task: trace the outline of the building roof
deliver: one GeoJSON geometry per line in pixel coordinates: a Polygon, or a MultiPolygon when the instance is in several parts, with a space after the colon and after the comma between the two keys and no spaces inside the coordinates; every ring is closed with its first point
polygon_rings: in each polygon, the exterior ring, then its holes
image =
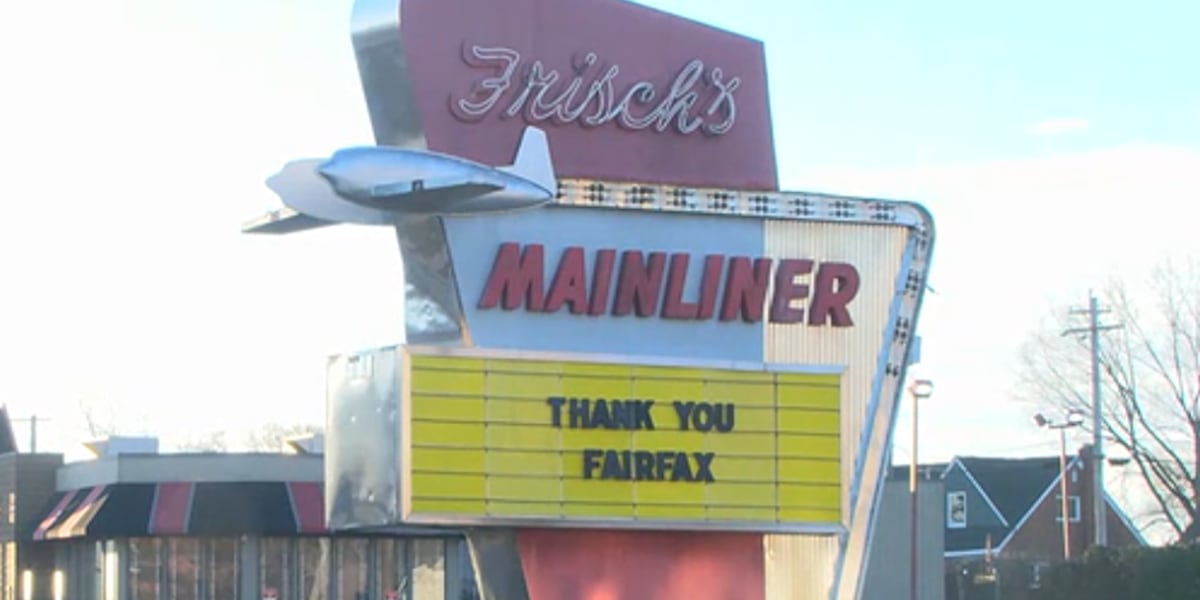
{"type": "Polygon", "coordinates": [[[9,413],[6,406],[0,404],[0,454],[5,454],[18,452],[17,446],[9,413]]]}
{"type": "Polygon", "coordinates": [[[36,540],[184,535],[211,536],[253,534],[267,537],[325,533],[322,484],[318,482],[263,482],[182,482],[105,484],[57,493],[42,511],[42,520],[31,536],[36,540]]]}
{"type": "MultiPolygon", "coordinates": [[[[959,457],[959,461],[975,480],[1009,524],[1015,526],[1033,506],[1059,474],[1059,457],[1040,457],[1013,459],[1009,458],[959,457]]],[[[1000,542],[993,537],[994,544],[1000,542]]]]}

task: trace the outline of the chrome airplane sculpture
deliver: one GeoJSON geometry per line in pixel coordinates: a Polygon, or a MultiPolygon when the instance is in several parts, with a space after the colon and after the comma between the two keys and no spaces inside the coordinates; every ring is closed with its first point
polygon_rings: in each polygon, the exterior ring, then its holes
{"type": "Polygon", "coordinates": [[[551,201],[558,190],[546,133],[535,127],[527,127],[523,133],[512,166],[490,167],[467,159],[426,150],[384,146],[365,146],[339,150],[327,159],[303,159],[290,162],[279,173],[267,179],[267,184],[290,209],[313,220],[306,228],[335,223],[370,225],[394,225],[404,217],[486,213],[538,207],[551,201]]]}

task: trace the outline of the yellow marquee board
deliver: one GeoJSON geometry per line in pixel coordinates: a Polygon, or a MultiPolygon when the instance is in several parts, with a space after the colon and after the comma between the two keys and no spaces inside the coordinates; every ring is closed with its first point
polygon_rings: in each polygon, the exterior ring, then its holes
{"type": "Polygon", "coordinates": [[[405,520],[416,523],[524,523],[584,525],[589,522],[629,526],[834,532],[841,531],[840,432],[840,373],[829,369],[802,372],[630,364],[600,361],[408,348],[405,359],[406,465],[405,520]]]}

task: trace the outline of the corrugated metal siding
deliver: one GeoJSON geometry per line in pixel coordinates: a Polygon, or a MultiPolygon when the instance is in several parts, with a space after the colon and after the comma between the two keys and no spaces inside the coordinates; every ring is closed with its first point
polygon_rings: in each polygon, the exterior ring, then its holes
{"type": "MultiPolygon", "coordinates": [[[[847,262],[856,266],[860,275],[860,288],[851,310],[854,326],[847,328],[817,328],[788,325],[767,325],[764,341],[764,359],[769,362],[804,364],[844,364],[842,424],[842,476],[843,522],[849,527],[854,508],[848,504],[859,448],[867,423],[867,415],[890,311],[905,251],[906,228],[897,226],[859,225],[785,221],[770,221],[766,223],[765,253],[773,257],[812,257],[818,260],[847,262]]],[[[839,550],[837,539],[797,536],[771,536],[768,564],[768,587],[768,598],[802,600],[828,598],[839,550]]],[[[871,494],[874,489],[862,487],[861,494],[871,494]]]]}
{"type": "Polygon", "coordinates": [[[839,549],[839,539],[833,536],[789,535],[769,535],[764,537],[766,600],[792,600],[827,599],[832,585],[835,564],[839,549]]]}

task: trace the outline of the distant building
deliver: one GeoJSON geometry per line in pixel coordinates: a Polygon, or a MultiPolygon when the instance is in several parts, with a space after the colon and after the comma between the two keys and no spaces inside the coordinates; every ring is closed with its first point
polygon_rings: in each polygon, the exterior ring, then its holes
{"type": "MultiPolygon", "coordinates": [[[[1049,561],[1060,560],[1064,554],[1062,529],[1059,456],[1016,459],[975,457],[958,457],[947,466],[943,475],[946,493],[946,559],[982,558],[988,551],[989,543],[993,556],[1049,561]]],[[[1068,457],[1068,514],[1072,554],[1079,555],[1089,546],[1093,533],[1091,446],[1084,446],[1077,456],[1068,457]]],[[[1145,545],[1145,540],[1118,504],[1106,492],[1109,546],[1145,545]]]]}
{"type": "Polygon", "coordinates": [[[158,454],[156,440],[145,438],[113,438],[87,444],[97,454],[93,460],[64,464],[61,454],[0,453],[0,498],[4,503],[0,525],[0,600],[425,600],[462,600],[474,597],[473,575],[462,538],[453,532],[403,528],[343,535],[327,532],[324,519],[323,464],[319,439],[297,440],[288,445],[295,453],[224,454],[158,454]]]}
{"type": "MultiPolygon", "coordinates": [[[[986,566],[991,560],[1018,559],[1030,562],[1035,570],[1052,562],[1061,561],[1064,555],[1059,457],[1001,458],[963,456],[946,463],[921,466],[921,477],[941,480],[944,493],[940,524],[944,537],[946,599],[983,597],[988,595],[958,590],[993,583],[986,566]]],[[[1067,458],[1069,528],[1072,555],[1078,556],[1085,551],[1093,537],[1090,446],[1084,446],[1078,455],[1067,458]]],[[[1113,498],[1105,493],[1108,522],[1109,546],[1146,545],[1145,539],[1113,498]]],[[[893,467],[893,478],[907,478],[908,467],[893,467]]]]}
{"type": "MultiPolygon", "coordinates": [[[[908,597],[911,578],[911,493],[906,469],[898,469],[890,475],[883,488],[864,577],[863,600],[895,600],[908,597]]],[[[917,589],[920,600],[944,600],[944,538],[943,533],[944,489],[939,470],[933,478],[924,472],[918,488],[917,589]]]]}

